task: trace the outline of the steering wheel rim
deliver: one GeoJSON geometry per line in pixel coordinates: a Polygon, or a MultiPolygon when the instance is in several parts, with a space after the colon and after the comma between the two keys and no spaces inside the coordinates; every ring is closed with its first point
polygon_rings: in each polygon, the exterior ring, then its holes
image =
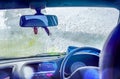
{"type": "MultiPolygon", "coordinates": [[[[60,72],[60,78],[63,79],[67,79],[64,75],[64,73],[67,61],[72,57],[70,56],[72,56],[76,53],[80,52],[84,50],[93,50],[97,52],[100,52],[100,50],[96,48],[90,47],[80,47],[82,48],[77,48],[73,50],[67,55],[65,57],[61,65],[60,72]]],[[[92,54],[91,52],[90,54],[92,54]]]]}

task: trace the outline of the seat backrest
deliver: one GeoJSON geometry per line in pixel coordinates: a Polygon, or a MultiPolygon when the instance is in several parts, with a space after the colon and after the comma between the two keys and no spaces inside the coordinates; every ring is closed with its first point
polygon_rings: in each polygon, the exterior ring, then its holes
{"type": "Polygon", "coordinates": [[[99,62],[100,65],[101,79],[120,79],[120,24],[118,24],[116,28],[112,31],[107,40],[104,47],[100,57],[100,64],[99,62]]]}

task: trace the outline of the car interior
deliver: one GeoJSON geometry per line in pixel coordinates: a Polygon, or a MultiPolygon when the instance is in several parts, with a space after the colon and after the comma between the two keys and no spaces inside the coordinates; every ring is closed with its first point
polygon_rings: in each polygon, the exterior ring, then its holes
{"type": "Polygon", "coordinates": [[[0,55],[0,79],[120,79],[120,53],[119,55],[120,49],[120,23],[119,25],[120,19],[120,0],[0,0],[0,50],[1,48],[0,55]],[[89,24],[89,21],[95,24],[89,24]],[[112,18],[112,15],[117,16],[112,18]],[[82,16],[86,16],[87,21],[86,19],[82,16]],[[86,33],[83,32],[86,31],[86,33]]]}

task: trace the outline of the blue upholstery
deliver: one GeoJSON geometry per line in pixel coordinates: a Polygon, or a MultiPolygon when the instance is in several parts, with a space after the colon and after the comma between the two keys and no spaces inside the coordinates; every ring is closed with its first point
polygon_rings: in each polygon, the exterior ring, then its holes
{"type": "Polygon", "coordinates": [[[107,41],[106,42],[106,43],[102,52],[102,54],[100,58],[102,58],[100,60],[100,64],[102,77],[100,78],[105,79],[120,79],[120,23],[112,32],[109,37],[107,41]]]}

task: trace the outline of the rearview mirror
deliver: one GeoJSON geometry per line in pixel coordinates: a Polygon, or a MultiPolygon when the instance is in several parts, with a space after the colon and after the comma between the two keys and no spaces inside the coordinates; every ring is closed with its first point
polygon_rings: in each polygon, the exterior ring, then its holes
{"type": "Polygon", "coordinates": [[[53,15],[23,15],[20,19],[20,26],[23,27],[46,27],[57,26],[58,25],[58,21],[57,16],[53,15]]]}

